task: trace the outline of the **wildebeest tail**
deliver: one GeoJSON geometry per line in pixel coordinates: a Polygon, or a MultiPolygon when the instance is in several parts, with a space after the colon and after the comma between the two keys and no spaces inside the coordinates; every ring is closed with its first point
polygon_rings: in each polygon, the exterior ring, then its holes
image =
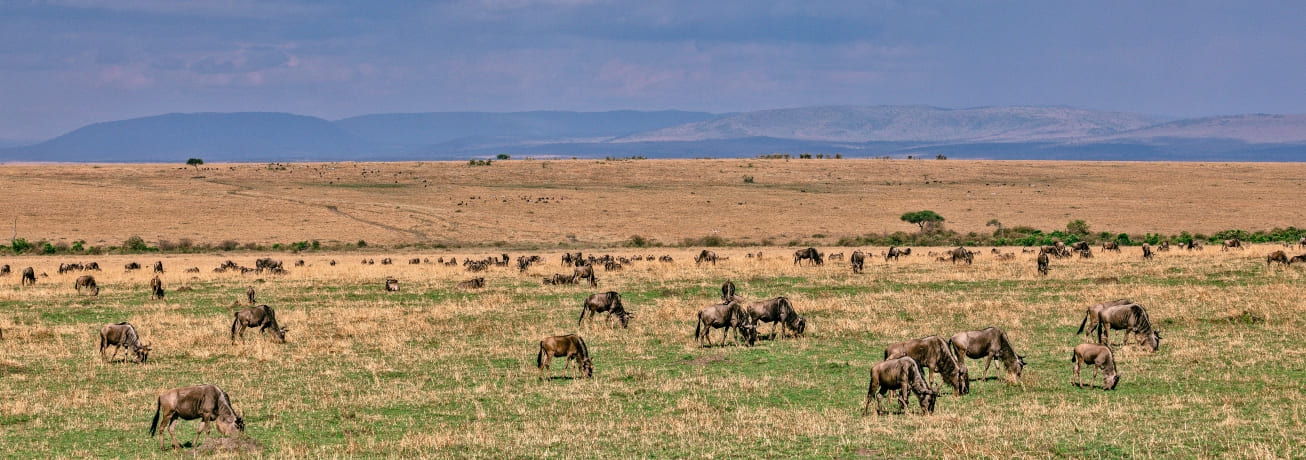
{"type": "Polygon", "coordinates": [[[155,435],[160,416],[161,408],[161,401],[156,400],[156,412],[151,423],[150,432],[150,437],[153,437],[155,435]]]}
{"type": "Polygon", "coordinates": [[[696,326],[695,330],[694,337],[697,342],[701,336],[701,328],[703,324],[702,316],[700,313],[696,326]]]}
{"type": "Polygon", "coordinates": [[[542,360],[544,352],[545,351],[543,343],[541,343],[540,346],[539,350],[537,354],[537,368],[542,368],[543,365],[542,360]]]}
{"type": "Polygon", "coordinates": [[[1081,334],[1083,333],[1086,326],[1089,315],[1090,314],[1086,313],[1076,334],[1081,334]]]}
{"type": "Polygon", "coordinates": [[[1072,350],[1072,352],[1070,360],[1072,363],[1076,361],[1076,355],[1074,350],[1072,350]]]}
{"type": "Polygon", "coordinates": [[[583,306],[582,310],[578,319],[578,326],[580,325],[587,311],[589,310],[588,305],[584,305],[586,306],[583,306]]]}
{"type": "Polygon", "coordinates": [[[237,312],[234,316],[234,318],[231,327],[231,336],[233,341],[234,341],[234,337],[236,333],[237,325],[237,324],[239,320],[239,313],[237,312]]]}

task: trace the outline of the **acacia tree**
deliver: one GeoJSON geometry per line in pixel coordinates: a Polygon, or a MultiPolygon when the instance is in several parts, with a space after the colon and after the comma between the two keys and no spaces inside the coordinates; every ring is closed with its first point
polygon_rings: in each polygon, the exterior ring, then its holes
{"type": "Polygon", "coordinates": [[[198,172],[198,166],[204,164],[204,161],[200,158],[189,158],[185,164],[195,167],[198,172]]]}
{"type": "Polygon", "coordinates": [[[921,233],[928,233],[939,229],[945,218],[932,210],[922,210],[921,211],[909,212],[905,213],[901,216],[901,220],[920,226],[921,233]]]}

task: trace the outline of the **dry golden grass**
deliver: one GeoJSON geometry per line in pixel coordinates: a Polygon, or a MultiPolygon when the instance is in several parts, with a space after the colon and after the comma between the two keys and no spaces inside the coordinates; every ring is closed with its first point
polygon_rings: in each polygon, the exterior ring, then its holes
{"type": "Polygon", "coordinates": [[[455,162],[207,165],[200,170],[177,165],[0,165],[0,188],[10,212],[0,214],[6,228],[17,217],[19,238],[69,243],[80,239],[97,246],[118,245],[134,234],[151,243],[184,239],[216,245],[225,240],[266,245],[313,240],[344,243],[485,245],[500,242],[516,247],[605,246],[639,235],[668,244],[712,235],[744,243],[806,241],[831,245],[838,237],[916,229],[898,218],[904,212],[931,208],[946,217],[949,229],[989,233],[988,220],[1054,231],[1073,219],[1084,219],[1096,230],[1134,233],[1212,232],[1235,228],[1253,230],[1300,224],[1306,217],[1294,191],[1301,189],[1306,163],[1168,163],[862,160],[606,160],[501,161],[482,168],[455,162]]]}

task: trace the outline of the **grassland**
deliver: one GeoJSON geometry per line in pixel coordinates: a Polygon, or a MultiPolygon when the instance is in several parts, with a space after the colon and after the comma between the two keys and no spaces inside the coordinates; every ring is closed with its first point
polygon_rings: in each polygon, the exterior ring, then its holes
{"type": "MultiPolygon", "coordinates": [[[[542,286],[538,278],[562,270],[556,252],[526,274],[499,267],[486,273],[487,289],[455,290],[457,281],[474,276],[457,267],[430,265],[360,265],[357,254],[313,254],[281,276],[210,272],[227,257],[252,266],[254,254],[83,257],[102,264],[100,297],[77,296],[70,276],[55,273],[60,257],[10,257],[0,262],[49,273],[34,286],[20,287],[16,274],[0,279],[0,445],[9,457],[172,457],[146,436],[156,394],[166,388],[211,381],[228,390],[265,456],[283,458],[357,457],[769,457],[1218,457],[1263,458],[1302,457],[1305,353],[1299,339],[1306,322],[1302,267],[1266,267],[1262,256],[1276,247],[1260,246],[1241,251],[1168,252],[1143,262],[1134,248],[1085,260],[1054,261],[1050,276],[1038,277],[1029,254],[1003,262],[984,252],[972,266],[935,262],[924,247],[896,264],[877,258],[858,276],[841,263],[796,268],[785,248],[761,248],[763,260],[746,258],[743,249],[720,250],[729,259],[715,266],[695,267],[689,250],[611,250],[616,255],[672,254],[676,263],[638,262],[620,273],[599,271],[601,290],[618,290],[636,316],[629,329],[575,324],[582,299],[596,289],[583,286],[542,286]],[[973,382],[970,396],[943,396],[934,415],[861,416],[869,369],[891,341],[986,327],[1002,326],[1029,363],[1021,386],[993,379],[973,382]],[[1122,379],[1116,392],[1072,388],[1069,355],[1085,305],[1124,296],[1146,305],[1164,337],[1156,354],[1129,347],[1116,350],[1122,379]],[[758,346],[697,346],[691,338],[695,311],[715,301],[719,284],[732,279],[746,298],[786,295],[811,322],[806,338],[759,341],[758,346]],[[534,358],[539,338],[573,331],[585,335],[595,360],[595,378],[538,380],[534,358]],[[231,316],[246,286],[253,286],[290,330],[284,346],[254,333],[233,347],[228,338],[231,316]],[[130,320],[155,350],[147,364],[102,363],[95,352],[99,325],[130,320]],[[166,302],[148,300],[148,272],[121,272],[124,262],[165,262],[166,302]],[[383,293],[380,282],[388,275],[402,280],[400,293],[383,293]]],[[[474,252],[372,252],[374,258],[485,256],[474,252]]],[[[177,431],[187,441],[197,425],[186,421],[177,431]]],[[[978,379],[983,364],[971,361],[972,376],[978,379]]]]}

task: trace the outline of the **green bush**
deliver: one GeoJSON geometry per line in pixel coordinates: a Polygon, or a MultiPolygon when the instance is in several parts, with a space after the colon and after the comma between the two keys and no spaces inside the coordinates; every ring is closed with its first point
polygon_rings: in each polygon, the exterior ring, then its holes
{"type": "Polygon", "coordinates": [[[11,249],[14,254],[21,254],[26,252],[30,250],[32,246],[26,239],[22,238],[16,238],[11,241],[11,249]]]}
{"type": "Polygon", "coordinates": [[[137,251],[146,251],[150,249],[144,240],[139,235],[133,235],[123,242],[122,247],[124,250],[137,251]]]}

